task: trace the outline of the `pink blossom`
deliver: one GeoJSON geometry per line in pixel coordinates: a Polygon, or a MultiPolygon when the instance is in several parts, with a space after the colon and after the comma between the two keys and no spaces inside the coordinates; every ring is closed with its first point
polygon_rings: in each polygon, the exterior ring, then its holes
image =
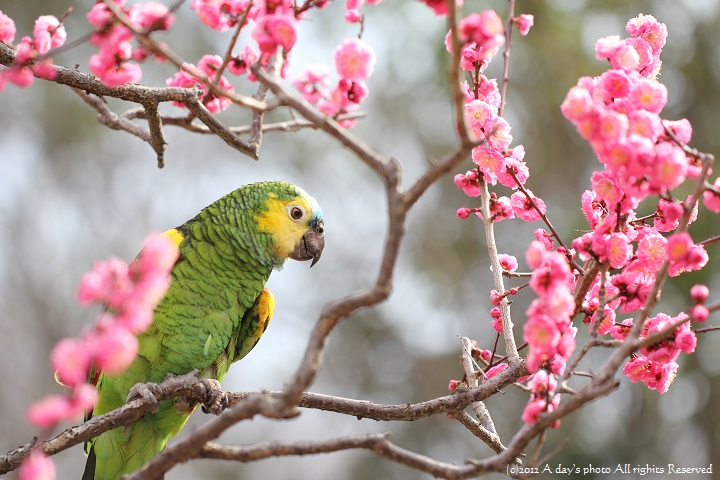
{"type": "Polygon", "coordinates": [[[531,242],[526,251],[525,259],[527,264],[532,269],[537,269],[541,264],[545,256],[547,249],[544,243],[540,241],[536,240],[531,242]]]}
{"type": "Polygon", "coordinates": [[[615,324],[610,328],[609,332],[611,336],[617,340],[624,340],[629,332],[633,324],[633,319],[625,319],[619,324],[615,324]]]}
{"type": "Polygon", "coordinates": [[[613,69],[621,69],[628,72],[637,69],[640,64],[640,57],[637,51],[617,36],[610,36],[598,40],[595,45],[596,57],[599,60],[608,59],[613,69]]]}
{"type": "Polygon", "coordinates": [[[549,294],[554,291],[555,295],[559,296],[558,289],[564,286],[569,286],[573,281],[573,277],[565,257],[558,252],[546,252],[543,256],[541,265],[533,267],[533,272],[529,283],[531,288],[538,294],[549,294]]]}
{"type": "Polygon", "coordinates": [[[599,316],[600,322],[597,328],[597,333],[601,335],[609,333],[614,324],[616,316],[615,311],[607,305],[605,305],[602,314],[599,315],[599,311],[596,310],[591,319],[591,325],[594,326],[599,316]]]}
{"type": "Polygon", "coordinates": [[[536,399],[528,402],[523,411],[521,418],[523,422],[530,424],[534,424],[537,420],[541,413],[545,412],[548,408],[546,400],[541,399],[536,399]]]}
{"type": "Polygon", "coordinates": [[[633,254],[633,249],[629,239],[624,233],[616,232],[607,235],[606,256],[612,268],[621,268],[627,265],[631,259],[633,254]]]}
{"type": "Polygon", "coordinates": [[[76,386],[73,390],[71,401],[72,409],[74,410],[73,415],[85,414],[93,408],[98,398],[98,393],[94,385],[83,383],[76,386]]]}
{"type": "Polygon", "coordinates": [[[600,207],[600,201],[597,200],[597,194],[593,191],[587,190],[582,194],[581,201],[581,208],[591,228],[593,228],[598,224],[602,217],[602,211],[600,207]]]}
{"type": "Polygon", "coordinates": [[[685,178],[688,164],[684,152],[677,145],[666,142],[659,142],[655,147],[656,155],[655,162],[651,179],[651,186],[659,193],[663,193],[668,190],[672,190],[683,182],[685,178]]]}
{"type": "Polygon", "coordinates": [[[85,342],[73,339],[65,338],[56,344],[51,353],[51,364],[60,382],[67,386],[72,387],[87,381],[88,374],[90,367],[92,357],[89,349],[85,342]]]}
{"type": "MultiPolygon", "coordinates": [[[[202,23],[211,28],[221,32],[226,31],[237,24],[238,20],[245,12],[250,4],[249,0],[192,0],[191,7],[195,12],[202,23]]],[[[248,18],[253,19],[257,14],[257,9],[253,7],[248,14],[248,18]]]]}
{"type": "Polygon", "coordinates": [[[665,259],[665,255],[667,240],[662,236],[657,233],[650,233],[639,240],[636,254],[640,266],[646,271],[657,271],[660,267],[665,259]]]}
{"type": "Polygon", "coordinates": [[[16,32],[16,27],[14,21],[0,10],[0,41],[7,44],[11,44],[13,42],[16,32]]]}
{"type": "Polygon", "coordinates": [[[65,397],[60,395],[50,395],[30,406],[27,411],[27,417],[29,422],[41,428],[47,429],[51,428],[57,423],[68,418],[70,413],[74,411],[71,401],[65,397]]]}
{"type": "Polygon", "coordinates": [[[489,121],[485,128],[485,138],[490,148],[500,151],[507,150],[513,138],[510,132],[511,128],[508,122],[504,118],[496,116],[489,121]]]}
{"type": "Polygon", "coordinates": [[[620,202],[624,195],[617,177],[612,173],[605,171],[596,171],[591,174],[591,179],[593,190],[596,194],[596,198],[605,202],[606,205],[614,205],[620,202]]]}
{"type": "Polygon", "coordinates": [[[682,203],[672,202],[664,199],[660,199],[656,211],[656,216],[654,220],[654,225],[657,230],[663,232],[667,232],[673,230],[678,226],[680,218],[684,212],[682,203]]]}
{"type": "Polygon", "coordinates": [[[453,391],[453,393],[462,382],[458,380],[450,380],[449,384],[448,385],[448,390],[453,391]]]}
{"type": "Polygon", "coordinates": [[[454,178],[454,182],[458,188],[462,189],[464,193],[468,196],[472,197],[476,197],[480,195],[481,191],[477,174],[475,171],[470,170],[464,174],[456,174],[454,178]]]}
{"type": "Polygon", "coordinates": [[[482,130],[487,125],[489,121],[497,116],[497,109],[486,102],[478,99],[467,103],[464,106],[464,117],[475,138],[478,139],[483,138],[484,134],[482,130]]]}
{"type": "MultiPolygon", "coordinates": [[[[522,420],[527,423],[535,423],[540,415],[545,412],[552,412],[559,404],[560,396],[552,393],[557,387],[557,382],[553,375],[549,374],[544,370],[538,370],[528,383],[528,386],[531,390],[531,397],[522,414],[522,420]]],[[[551,425],[555,429],[560,423],[556,421],[551,425]]]]}
{"type": "Polygon", "coordinates": [[[315,104],[322,98],[328,95],[327,88],[330,82],[330,70],[328,66],[324,64],[307,64],[303,72],[296,76],[292,83],[295,88],[300,91],[306,101],[315,104]]]}
{"type": "Polygon", "coordinates": [[[633,107],[643,109],[652,113],[659,113],[664,107],[667,102],[667,88],[661,83],[655,80],[649,79],[638,79],[632,86],[629,96],[630,101],[633,107]]]}
{"type": "Polygon", "coordinates": [[[687,257],[693,245],[692,240],[688,232],[683,232],[669,236],[666,245],[666,255],[669,260],[675,262],[680,261],[687,257]]]}
{"type": "MultiPolygon", "coordinates": [[[[480,73],[477,79],[477,87],[478,99],[482,100],[486,102],[497,111],[501,102],[501,98],[496,79],[491,79],[480,73]]],[[[469,102],[475,99],[473,91],[470,91],[470,97],[469,102]]]]}
{"type": "Polygon", "coordinates": [[[561,106],[561,110],[564,116],[573,123],[576,123],[589,117],[594,111],[595,105],[590,93],[586,88],[579,86],[575,86],[569,90],[561,106]]]}
{"type": "Polygon", "coordinates": [[[129,16],[134,25],[142,30],[148,31],[151,30],[169,30],[172,26],[174,22],[174,17],[166,6],[160,3],[150,1],[150,2],[134,4],[129,10],[129,16]]]}
{"type": "MultiPolygon", "coordinates": [[[[424,3],[434,11],[436,15],[447,15],[448,11],[449,3],[447,0],[419,0],[424,3]]],[[[463,0],[456,0],[457,7],[463,7],[463,0]]]]}
{"type": "Polygon", "coordinates": [[[44,55],[52,48],[56,48],[64,44],[67,36],[65,28],[56,17],[49,15],[39,16],[35,22],[33,32],[35,48],[39,54],[44,55]]]}
{"type": "Polygon", "coordinates": [[[512,208],[515,215],[519,218],[526,221],[534,221],[542,219],[541,214],[545,214],[546,210],[545,204],[543,200],[534,196],[534,195],[530,190],[526,190],[527,196],[524,192],[518,191],[513,194],[510,199],[512,208]]]}
{"type": "MultiPolygon", "coordinates": [[[[514,214],[510,199],[504,196],[498,197],[496,196],[495,192],[491,192],[490,205],[491,221],[498,222],[507,219],[513,218],[514,214]]],[[[481,217],[480,213],[477,214],[481,217]]]]}
{"type": "Polygon", "coordinates": [[[504,43],[504,39],[503,35],[504,29],[502,21],[494,10],[487,9],[480,13],[474,13],[469,15],[461,20],[458,25],[458,30],[462,40],[465,43],[473,42],[482,47],[489,49],[495,49],[504,43]]]}
{"type": "Polygon", "coordinates": [[[534,16],[529,14],[521,14],[520,16],[513,18],[514,23],[517,25],[519,33],[523,36],[526,36],[534,23],[534,16]]]}
{"type": "Polygon", "coordinates": [[[483,175],[484,180],[492,185],[496,184],[498,177],[505,168],[503,156],[496,150],[481,145],[472,149],[472,156],[473,162],[478,166],[483,175]]]}
{"type": "MultiPolygon", "coordinates": [[[[524,338],[530,346],[532,351],[536,353],[543,354],[543,352],[548,360],[554,353],[561,336],[556,324],[550,317],[540,315],[529,318],[523,327],[524,338]]],[[[528,366],[528,370],[533,371],[528,366]]],[[[537,299],[532,302],[537,302],[537,299]]]]}
{"type": "Polygon", "coordinates": [[[692,353],[695,351],[697,344],[697,338],[695,333],[691,330],[687,329],[683,329],[677,333],[675,340],[675,344],[682,352],[687,353],[692,353]]]}
{"type": "Polygon", "coordinates": [[[703,203],[708,210],[714,213],[720,213],[720,177],[715,179],[713,185],[713,189],[707,188],[703,193],[703,203]]]}
{"type": "Polygon", "coordinates": [[[516,271],[518,267],[518,263],[516,258],[514,256],[506,254],[499,254],[498,257],[499,262],[502,268],[510,272],[516,271]]]}
{"type": "MultiPolygon", "coordinates": [[[[114,16],[104,3],[98,2],[94,4],[86,15],[86,20],[98,31],[102,30],[110,26],[114,19],[114,16]]],[[[122,2],[116,1],[115,3],[122,7],[126,2],[122,2]]]]}
{"type": "Polygon", "coordinates": [[[504,371],[508,368],[508,364],[503,362],[488,369],[481,383],[485,383],[487,379],[494,378],[492,377],[496,376],[504,371]]]}
{"type": "Polygon", "coordinates": [[[282,47],[286,52],[291,50],[297,39],[297,20],[291,15],[280,13],[270,15],[266,15],[259,18],[251,34],[258,44],[260,52],[274,54],[278,47],[282,47]]]}
{"type": "Polygon", "coordinates": [[[248,72],[248,68],[257,61],[258,57],[249,45],[245,45],[239,55],[233,57],[226,68],[234,75],[239,76],[248,72]]]}
{"type": "MultiPolygon", "coordinates": [[[[211,113],[217,113],[225,110],[233,103],[230,99],[224,96],[217,96],[209,92],[209,88],[204,82],[193,76],[192,72],[196,75],[198,74],[195,66],[191,64],[184,64],[182,70],[174,74],[172,78],[166,79],[166,85],[186,88],[190,88],[197,84],[207,93],[203,97],[203,103],[211,113]]],[[[204,55],[198,63],[197,69],[210,79],[214,81],[219,68],[222,63],[222,59],[216,55],[204,55]]],[[[234,86],[222,75],[218,82],[218,87],[229,94],[234,94],[234,86]]],[[[183,103],[173,102],[174,106],[185,107],[183,103]]]]}
{"type": "Polygon", "coordinates": [[[620,142],[624,141],[628,131],[629,123],[627,116],[625,114],[616,112],[612,110],[602,110],[598,112],[598,116],[597,120],[598,124],[597,134],[606,142],[620,142]]]}
{"type": "Polygon", "coordinates": [[[96,262],[92,270],[84,275],[81,280],[78,292],[78,299],[80,303],[86,305],[93,302],[106,303],[111,304],[111,296],[115,301],[112,303],[119,303],[131,289],[131,282],[128,265],[124,262],[116,258],[112,258],[111,260],[96,262]]]}
{"type": "Polygon", "coordinates": [[[640,14],[639,16],[632,19],[626,24],[626,30],[632,37],[639,37],[646,41],[651,46],[653,53],[657,54],[661,51],[665,44],[667,36],[667,29],[665,25],[659,22],[651,15],[640,14]]]}
{"type": "Polygon", "coordinates": [[[626,97],[630,90],[630,76],[622,70],[608,70],[600,76],[597,86],[603,93],[606,101],[610,101],[614,99],[620,99],[626,97]]]}
{"type": "Polygon", "coordinates": [[[179,250],[177,245],[166,235],[154,235],[147,238],[137,260],[132,265],[132,271],[141,276],[158,272],[169,272],[175,264],[179,255],[179,250]]]}
{"type": "Polygon", "coordinates": [[[664,133],[664,129],[661,123],[659,116],[644,110],[633,110],[628,112],[629,124],[629,134],[634,134],[645,137],[654,142],[664,133]]]}
{"type": "Polygon", "coordinates": [[[533,235],[537,241],[541,242],[544,246],[547,251],[550,251],[554,249],[554,244],[553,235],[549,232],[548,232],[541,228],[536,228],[538,229],[533,230],[533,235]]]}
{"type": "Polygon", "coordinates": [[[56,467],[50,458],[39,448],[33,448],[25,459],[21,463],[18,476],[19,480],[54,480],[56,477],[56,467]]]}
{"type": "Polygon", "coordinates": [[[142,76],[142,71],[139,65],[130,63],[125,63],[118,65],[108,66],[104,61],[100,55],[92,55],[89,63],[90,71],[100,78],[107,87],[114,87],[124,85],[130,83],[135,83],[139,82],[142,76]]]}
{"type": "Polygon", "coordinates": [[[359,104],[366,100],[369,94],[369,90],[365,82],[359,81],[353,82],[343,78],[338,81],[337,90],[343,98],[342,104],[345,109],[352,104],[359,104]]]}
{"type": "MultiPolygon", "coordinates": [[[[504,159],[504,168],[501,168],[497,173],[497,178],[500,183],[511,188],[516,189],[520,185],[524,185],[529,177],[529,170],[526,164],[521,160],[519,160],[511,156],[504,159]]],[[[512,151],[514,151],[523,146],[518,146],[512,151]]]]}
{"type": "Polygon", "coordinates": [[[333,55],[335,69],[341,77],[353,81],[360,81],[369,78],[373,73],[376,60],[375,53],[372,47],[366,42],[360,39],[347,39],[335,48],[333,55]]]}
{"type": "Polygon", "coordinates": [[[682,144],[687,144],[690,142],[692,135],[692,127],[690,123],[687,119],[682,119],[678,120],[667,120],[663,122],[664,124],[682,144]]]}
{"type": "Polygon", "coordinates": [[[92,342],[95,362],[99,370],[112,375],[121,373],[131,364],[137,354],[138,348],[138,342],[137,337],[124,328],[113,324],[91,336],[89,340],[92,342]]]}

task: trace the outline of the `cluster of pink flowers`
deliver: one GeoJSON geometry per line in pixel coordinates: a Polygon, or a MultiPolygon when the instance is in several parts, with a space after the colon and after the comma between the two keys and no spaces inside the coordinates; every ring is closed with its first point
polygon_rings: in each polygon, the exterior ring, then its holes
{"type": "MultiPolygon", "coordinates": [[[[611,68],[596,78],[584,77],[569,91],[560,109],[590,144],[605,169],[592,173],[592,191],[586,191],[582,197],[582,210],[592,230],[571,242],[575,252],[581,260],[595,259],[608,264],[612,268],[603,286],[606,301],[601,312],[599,296],[601,286],[598,278],[581,305],[587,320],[600,335],[609,334],[618,339],[624,339],[632,326],[632,319],[615,324],[616,312],[626,313],[638,311],[644,306],[661,266],[667,261],[669,276],[702,268],[708,261],[708,254],[702,245],[696,245],[688,232],[672,233],[666,237],[661,233],[674,231],[687,208],[690,212],[689,223],[697,219],[697,206],[673,198],[669,193],[687,178],[696,179],[700,172],[700,166],[696,159],[686,155],[676,140],[687,144],[693,131],[687,120],[664,121],[659,116],[667,100],[667,89],[655,79],[661,66],[660,55],[667,36],[666,27],[650,15],[641,15],[627,23],[628,38],[610,37],[599,40],[596,45],[597,58],[609,60],[611,68]],[[637,221],[636,208],[650,196],[659,196],[653,226],[637,221]]],[[[677,371],[676,359],[681,351],[689,353],[694,351],[696,339],[688,322],[677,328],[674,338],[643,349],[624,366],[623,373],[634,382],[640,381],[662,393],[666,392],[677,371]]],[[[645,322],[641,337],[660,330],[675,320],[663,313],[645,322]]],[[[697,304],[691,312],[697,313],[699,321],[707,318],[707,308],[702,304],[707,297],[706,287],[696,286],[693,290],[697,304]]],[[[712,206],[714,199],[712,193],[704,198],[712,206]]]]}
{"type": "MultiPolygon", "coordinates": [[[[599,201],[603,201],[609,206],[620,205],[619,213],[624,214],[636,208],[641,201],[650,195],[659,195],[675,188],[688,177],[695,178],[699,172],[699,167],[695,161],[687,158],[680,146],[675,143],[665,131],[659,114],[667,102],[667,88],[653,77],[660,66],[659,54],[664,44],[665,35],[653,33],[651,44],[642,36],[629,38],[624,42],[615,37],[599,40],[595,47],[599,58],[609,58],[613,68],[594,78],[584,77],[568,93],[561,107],[562,112],[577,128],[579,132],[590,144],[605,169],[593,175],[593,186],[599,201]]],[[[628,24],[628,31],[638,35],[642,32],[665,32],[665,27],[650,16],[643,16],[641,20],[649,25],[642,29],[636,18],[628,24]]],[[[690,141],[691,128],[687,120],[664,123],[682,143],[690,141]]]]}
{"type": "MultiPolygon", "coordinates": [[[[480,13],[473,13],[460,20],[457,27],[459,39],[461,45],[460,60],[461,67],[466,71],[484,70],[505,41],[504,32],[504,27],[500,18],[494,10],[486,10],[480,13]]],[[[445,40],[446,50],[452,54],[453,50],[452,43],[452,32],[448,31],[445,40]]]]}
{"type": "Polygon", "coordinates": [[[51,353],[51,363],[59,383],[74,389],[70,398],[59,395],[52,396],[38,402],[29,409],[28,415],[31,422],[43,428],[49,428],[59,421],[71,418],[93,406],[95,397],[94,387],[88,383],[90,370],[115,374],[122,372],[133,360],[137,354],[138,342],[135,335],[147,329],[151,322],[154,308],[163,297],[170,283],[170,271],[178,256],[178,247],[166,236],[156,235],[149,238],[137,259],[130,264],[117,259],[97,262],[92,270],[83,276],[78,291],[78,299],[81,304],[88,305],[95,303],[102,305],[105,310],[94,327],[85,333],[82,338],[67,338],[58,342],[51,353]]]}
{"type": "MultiPolygon", "coordinates": [[[[10,68],[0,71],[0,91],[2,91],[8,81],[20,87],[29,87],[33,82],[35,76],[51,80],[57,76],[57,72],[53,66],[51,59],[47,56],[51,49],[56,48],[64,44],[67,34],[64,26],[56,17],[49,15],[39,16],[35,22],[33,32],[33,38],[25,35],[17,46],[16,65],[10,68]]],[[[12,45],[16,32],[16,27],[14,21],[0,10],[0,42],[12,45]]]]}
{"type": "MultiPolygon", "coordinates": [[[[28,421],[41,428],[49,429],[61,421],[74,419],[92,409],[97,399],[94,383],[99,373],[116,374],[126,369],[137,355],[138,343],[136,335],[147,329],[151,323],[155,306],[160,302],[170,284],[170,272],[179,254],[178,246],[168,237],[163,235],[151,235],[146,241],[142,251],[130,265],[118,259],[97,262],[91,271],[83,276],[78,291],[78,300],[82,305],[100,304],[105,310],[95,325],[80,338],[66,338],[58,342],[51,353],[51,363],[59,383],[72,389],[69,395],[51,395],[33,404],[27,411],[28,421]]],[[[23,461],[20,478],[38,478],[39,472],[55,472],[52,462],[38,449],[23,461]]]]}
{"type": "MultiPolygon", "coordinates": [[[[544,370],[538,370],[527,383],[531,391],[531,398],[524,409],[521,419],[527,423],[535,423],[541,413],[549,413],[556,409],[560,401],[560,395],[555,392],[557,385],[557,381],[553,375],[544,370]]],[[[557,428],[560,424],[558,419],[550,427],[557,428]]]]}
{"type": "MultiPolygon", "coordinates": [[[[110,87],[137,82],[142,78],[142,71],[139,65],[130,61],[143,62],[147,57],[147,50],[141,46],[133,46],[132,42],[134,35],[132,30],[118,21],[110,9],[102,2],[97,2],[86,15],[86,20],[97,30],[90,36],[90,42],[98,48],[98,52],[90,57],[89,65],[90,71],[110,87]]],[[[112,0],[130,20],[134,29],[142,31],[161,30],[168,30],[174,22],[174,17],[169,11],[167,7],[157,2],[137,3],[126,8],[127,0],[112,0]]]]}
{"type": "MultiPolygon", "coordinates": [[[[666,329],[679,322],[684,322],[675,328],[674,333],[663,340],[640,349],[638,354],[634,354],[629,362],[624,365],[623,372],[632,382],[642,382],[649,388],[662,393],[666,393],[675,377],[678,369],[677,359],[681,352],[690,353],[695,351],[697,340],[696,335],[689,324],[687,315],[681,313],[676,319],[660,312],[655,317],[645,320],[640,338],[643,338],[666,329]]],[[[620,324],[613,326],[610,330],[610,334],[618,340],[624,340],[633,324],[632,319],[627,319],[620,324]]]]}
{"type": "Polygon", "coordinates": [[[250,19],[257,17],[258,6],[251,6],[251,0],[192,0],[190,5],[192,10],[194,11],[203,24],[217,31],[222,32],[226,31],[236,26],[243,17],[250,19]],[[248,13],[248,7],[251,7],[248,13]]]}
{"type": "MultiPolygon", "coordinates": [[[[165,81],[167,85],[173,87],[191,88],[196,84],[205,92],[202,98],[203,103],[211,113],[215,113],[226,110],[232,103],[230,99],[225,96],[217,96],[211,92],[206,82],[199,79],[191,73],[198,70],[212,82],[217,82],[218,87],[222,89],[229,94],[233,94],[235,90],[233,85],[221,74],[218,78],[223,61],[221,57],[217,55],[204,55],[199,61],[197,66],[190,64],[186,64],[183,70],[176,73],[170,78],[165,81]]],[[[228,63],[228,70],[233,71],[231,68],[236,68],[244,73],[243,69],[247,64],[238,62],[232,67],[228,63]]],[[[252,58],[253,54],[251,50],[244,52],[247,58],[252,58]]],[[[179,107],[184,107],[184,104],[177,102],[172,103],[179,107]]]]}
{"type": "MultiPolygon", "coordinates": [[[[498,182],[514,190],[526,183],[529,171],[524,161],[525,151],[522,145],[509,148],[512,141],[511,128],[508,122],[498,114],[501,102],[501,97],[496,81],[480,73],[476,73],[472,88],[466,82],[463,87],[465,92],[464,118],[471,137],[483,142],[472,150],[472,158],[477,168],[454,177],[455,184],[472,198],[481,194],[480,181],[494,185],[498,182]]],[[[477,14],[471,14],[459,22],[458,30],[462,44],[461,65],[465,70],[482,72],[504,41],[502,22],[494,11],[487,10],[477,14]]],[[[526,189],[514,193],[510,198],[493,196],[490,200],[490,208],[493,222],[516,217],[529,221],[541,219],[540,214],[545,212],[545,203],[526,189]]],[[[467,219],[472,212],[482,217],[479,209],[463,207],[456,212],[460,219],[467,219]]],[[[528,28],[532,21],[532,16],[522,14],[522,26],[528,28]]],[[[450,31],[445,41],[448,51],[452,51],[450,31]]]]}
{"type": "Polygon", "coordinates": [[[527,320],[523,327],[524,338],[528,345],[527,368],[530,373],[535,372],[542,368],[547,368],[551,373],[560,375],[564,372],[567,361],[575,348],[575,337],[577,330],[571,323],[575,310],[573,291],[575,286],[575,278],[565,255],[558,250],[554,250],[552,243],[540,230],[536,234],[537,239],[531,243],[526,253],[526,263],[533,270],[529,284],[530,288],[537,294],[537,298],[532,301],[526,312],[527,320]]]}
{"type": "MultiPolygon", "coordinates": [[[[304,99],[310,103],[317,105],[318,109],[329,116],[335,117],[341,114],[357,110],[359,105],[367,98],[369,90],[365,82],[373,73],[376,61],[374,49],[365,40],[353,38],[346,40],[336,47],[333,54],[334,66],[339,78],[337,84],[331,89],[331,71],[325,64],[315,64],[307,65],[304,71],[295,77],[292,83],[295,88],[300,91],[304,99]]],[[[341,124],[347,128],[355,124],[355,120],[344,120],[341,124]]]]}

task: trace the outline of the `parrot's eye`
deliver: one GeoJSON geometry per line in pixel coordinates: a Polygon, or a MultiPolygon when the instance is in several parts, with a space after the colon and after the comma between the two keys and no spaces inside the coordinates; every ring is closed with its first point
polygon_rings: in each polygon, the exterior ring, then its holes
{"type": "Polygon", "coordinates": [[[304,212],[303,209],[297,206],[294,206],[290,208],[289,213],[292,219],[295,220],[299,220],[304,216],[304,212]]]}

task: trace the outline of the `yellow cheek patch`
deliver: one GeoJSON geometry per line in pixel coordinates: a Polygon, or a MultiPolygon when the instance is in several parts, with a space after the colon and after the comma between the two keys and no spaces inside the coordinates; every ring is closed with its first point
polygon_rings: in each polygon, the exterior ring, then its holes
{"type": "Polygon", "coordinates": [[[174,243],[176,247],[179,247],[180,243],[183,241],[184,237],[182,233],[176,229],[172,229],[164,232],[162,235],[168,238],[174,243]]]}
{"type": "Polygon", "coordinates": [[[292,253],[296,245],[307,231],[307,219],[312,213],[312,204],[305,198],[299,197],[289,200],[281,200],[272,196],[265,201],[265,208],[256,218],[258,229],[261,233],[268,233],[273,237],[275,245],[275,253],[278,258],[285,259],[292,253]],[[290,218],[287,208],[291,205],[296,205],[302,207],[305,212],[305,219],[301,222],[297,222],[290,218]]]}

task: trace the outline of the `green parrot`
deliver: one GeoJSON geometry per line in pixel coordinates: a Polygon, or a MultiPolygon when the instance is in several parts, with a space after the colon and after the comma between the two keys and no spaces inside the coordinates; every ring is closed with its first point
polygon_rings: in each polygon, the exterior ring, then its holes
{"type": "MultiPolygon", "coordinates": [[[[147,331],[139,335],[139,355],[124,373],[116,375],[93,374],[99,398],[92,414],[99,415],[118,408],[125,402],[132,387],[137,383],[162,382],[168,374],[183,375],[197,368],[201,378],[221,380],[232,363],[242,358],[255,346],[271,319],[274,303],[273,295],[264,287],[273,269],[280,269],[287,258],[301,261],[312,260],[311,267],[320,259],[324,246],[324,221],[318,203],[299,187],[283,182],[262,182],[241,187],[210,205],[181,226],[164,233],[179,246],[180,255],[171,272],[171,283],[164,298],[155,309],[152,323],[147,331]]],[[[193,409],[179,409],[171,399],[159,403],[157,411],[145,414],[144,420],[127,427],[119,427],[104,433],[86,444],[87,460],[83,480],[112,480],[138,469],[164,448],[169,439],[178,434],[193,409]]]]}

